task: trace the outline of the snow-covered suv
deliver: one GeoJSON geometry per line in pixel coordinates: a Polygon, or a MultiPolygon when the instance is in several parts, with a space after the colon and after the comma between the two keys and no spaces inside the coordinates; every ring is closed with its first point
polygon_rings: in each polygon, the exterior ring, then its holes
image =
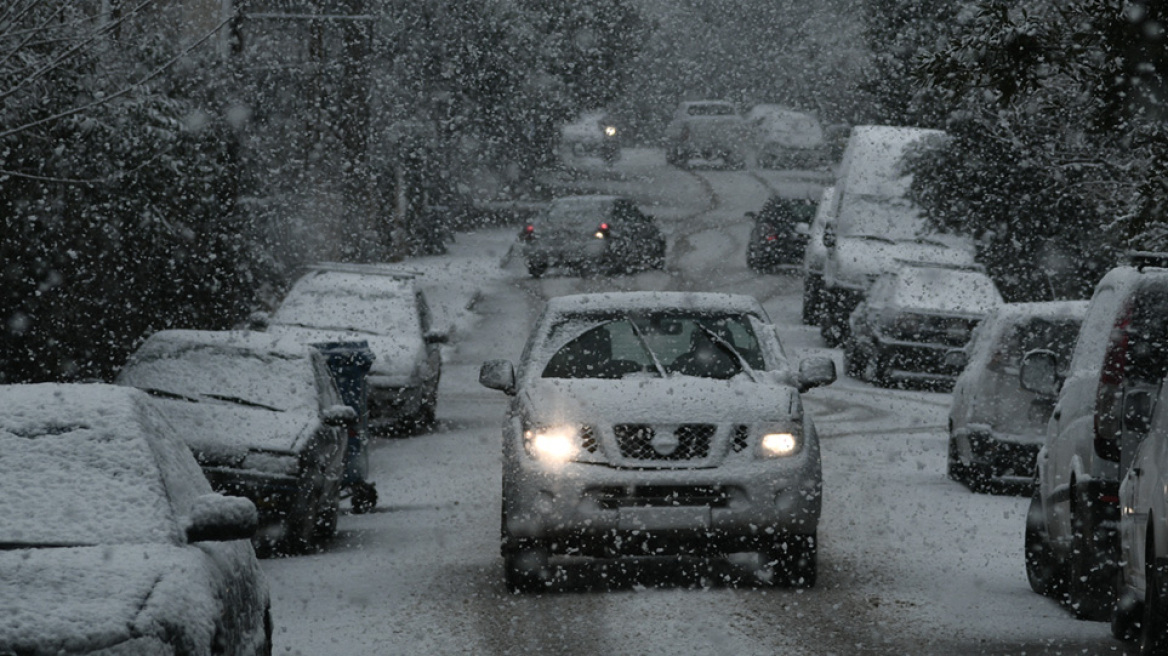
{"type": "Polygon", "coordinates": [[[1027,571],[1033,590],[1062,599],[1079,618],[1106,619],[1112,611],[1118,551],[1116,529],[1119,518],[1118,483],[1147,427],[1147,417],[1132,415],[1138,405],[1132,399],[1148,397],[1168,372],[1168,268],[1147,267],[1148,258],[1140,254],[1131,265],[1114,268],[1097,284],[1061,388],[1058,378],[1059,364],[1054,353],[1041,350],[1030,353],[1023,360],[1021,375],[1024,388],[1057,398],[1037,460],[1038,481],[1027,519],[1026,536],[1027,571]]]}
{"type": "Polygon", "coordinates": [[[503,486],[501,541],[507,584],[513,590],[540,589],[551,582],[550,556],[596,557],[698,555],[761,552],[770,564],[774,581],[805,588],[814,585],[822,479],[819,446],[814,425],[804,413],[800,392],[835,380],[835,364],[829,357],[808,358],[796,370],[786,359],[775,330],[760,304],[750,296],[708,293],[632,292],[553,297],[535,326],[517,369],[507,360],[487,361],[480,372],[481,383],[513,397],[503,428],[503,486]]]}

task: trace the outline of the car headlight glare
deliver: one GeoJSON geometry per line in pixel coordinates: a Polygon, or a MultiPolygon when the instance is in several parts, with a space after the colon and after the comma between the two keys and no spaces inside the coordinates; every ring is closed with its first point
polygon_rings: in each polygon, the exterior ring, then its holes
{"type": "Polygon", "coordinates": [[[789,456],[797,452],[799,448],[799,441],[794,434],[787,432],[776,432],[763,435],[760,441],[761,452],[764,456],[773,457],[780,457],[789,456]]]}
{"type": "Polygon", "coordinates": [[[578,430],[569,426],[556,426],[527,431],[525,436],[529,453],[538,458],[550,462],[565,462],[574,458],[579,450],[578,430]]]}
{"type": "Polygon", "coordinates": [[[617,127],[609,125],[611,126],[605,126],[604,131],[605,135],[609,137],[614,137],[617,133],[617,127]]]}

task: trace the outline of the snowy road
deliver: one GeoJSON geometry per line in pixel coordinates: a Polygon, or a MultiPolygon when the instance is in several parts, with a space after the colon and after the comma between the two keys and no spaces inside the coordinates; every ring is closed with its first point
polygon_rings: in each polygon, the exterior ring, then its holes
{"type": "Polygon", "coordinates": [[[376,513],[342,516],[340,536],[321,554],[263,562],[272,584],[276,654],[670,654],[1087,654],[1124,653],[1103,624],[1076,621],[1054,604],[1030,592],[1022,569],[1024,498],[974,495],[944,477],[948,395],[874,388],[847,378],[805,396],[822,436],[825,484],[819,584],[807,592],[753,586],[750,559],[717,563],[630,561],[618,568],[580,567],[571,571],[565,591],[520,597],[505,592],[498,549],[500,424],[506,397],[477,385],[478,366],[485,358],[515,358],[544,297],[605,289],[692,289],[750,293],[760,298],[778,323],[791,356],[839,352],[825,349],[814,329],[799,325],[800,284],[797,277],[754,274],[745,268],[744,253],[750,225],[741,214],[758,208],[771,190],[790,196],[818,195],[816,175],[707,171],[689,173],[666,167],[657,151],[628,151],[615,170],[573,180],[574,188],[632,195],[659,216],[670,239],[667,270],[617,278],[527,277],[521,264],[505,257],[514,231],[508,228],[461,236],[448,256],[420,260],[441,315],[455,327],[439,392],[439,427],[433,434],[375,444],[371,469],[382,498],[376,513]]]}

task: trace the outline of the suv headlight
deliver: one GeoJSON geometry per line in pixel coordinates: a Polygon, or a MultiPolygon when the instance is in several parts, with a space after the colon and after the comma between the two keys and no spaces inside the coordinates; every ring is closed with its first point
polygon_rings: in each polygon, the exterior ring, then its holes
{"type": "Polygon", "coordinates": [[[796,427],[788,426],[768,426],[759,432],[757,451],[758,456],[762,458],[780,458],[793,456],[801,451],[803,444],[802,431],[796,427]]]}
{"type": "Polygon", "coordinates": [[[562,463],[574,459],[581,450],[579,428],[571,425],[554,425],[529,429],[524,431],[524,441],[526,449],[530,455],[540,460],[551,463],[562,463]]]}

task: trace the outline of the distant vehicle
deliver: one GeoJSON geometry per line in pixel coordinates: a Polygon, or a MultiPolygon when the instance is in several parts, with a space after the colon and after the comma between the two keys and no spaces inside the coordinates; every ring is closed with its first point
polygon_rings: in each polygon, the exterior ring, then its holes
{"type": "Polygon", "coordinates": [[[287,336],[304,343],[362,340],[366,341],[376,357],[368,376],[370,429],[375,435],[409,434],[424,431],[435,424],[442,364],[440,347],[449,339],[448,332],[434,326],[426,295],[416,284],[416,272],[389,265],[366,265],[324,262],[313,265],[290,289],[281,304],[270,317],[260,316],[256,323],[274,335],[287,336]]]}
{"type": "MultiPolygon", "coordinates": [[[[1038,477],[1027,518],[1026,533],[1027,572],[1033,590],[1062,600],[1079,618],[1103,620],[1112,615],[1119,549],[1116,527],[1120,519],[1118,485],[1147,429],[1151,398],[1168,372],[1168,270],[1165,256],[1139,254],[1131,264],[1113,269],[1097,284],[1064,378],[1056,354],[1040,350],[1024,356],[1021,377],[1024,388],[1057,399],[1037,461],[1038,477]]],[[[1133,621],[1121,606],[1119,628],[1133,621]]]]}
{"type": "Polygon", "coordinates": [[[810,200],[782,198],[776,195],[770,197],[757,213],[748,212],[746,216],[755,220],[747,248],[747,265],[755,271],[770,272],[786,267],[791,268],[800,266],[804,257],[811,220],[816,210],[816,204],[810,200]]]}
{"type": "Polygon", "coordinates": [[[1057,301],[1044,303],[1013,303],[1001,305],[982,322],[970,344],[956,355],[967,361],[954,386],[948,422],[949,436],[948,474],[951,479],[967,484],[975,491],[1014,489],[1030,491],[1036,473],[1035,462],[1053,406],[1048,399],[1023,389],[1018,378],[1023,354],[1039,349],[1053,353],[1065,371],[1087,307],[1087,301],[1057,301]]]}
{"type": "Polygon", "coordinates": [[[883,386],[898,380],[933,383],[951,383],[960,372],[945,361],[948,352],[966,345],[980,321],[990,312],[1002,304],[1003,300],[992,280],[978,269],[927,263],[902,263],[897,270],[880,276],[851,315],[848,336],[844,344],[845,369],[848,374],[883,386]]]}
{"type": "Polygon", "coordinates": [[[0,618],[0,654],[272,654],[269,590],[248,540],[256,530],[256,511],[250,500],[214,493],[191,454],[140,391],[104,384],[0,385],[0,543],[0,618]]]}
{"type": "Polygon", "coordinates": [[[813,115],[778,105],[768,104],[757,104],[748,111],[745,118],[751,128],[757,166],[761,168],[818,168],[827,165],[830,161],[828,148],[821,125],[813,115]]]}
{"type": "Polygon", "coordinates": [[[693,159],[699,159],[707,163],[719,163],[728,168],[743,168],[746,164],[746,154],[749,128],[733,103],[717,100],[681,102],[666,129],[666,159],[669,164],[681,167],[688,167],[693,159]]]}
{"type": "Polygon", "coordinates": [[[836,346],[845,340],[850,313],[862,299],[870,284],[882,273],[896,268],[898,260],[966,265],[974,262],[974,247],[967,237],[936,233],[928,229],[917,207],[906,197],[912,178],[904,169],[904,156],[912,150],[931,147],[947,138],[944,132],[917,128],[882,126],[856,126],[852,131],[839,168],[830,214],[831,226],[822,239],[826,247],[822,294],[824,309],[820,325],[822,336],[829,346],[836,346]]]}
{"type": "Polygon", "coordinates": [[[552,266],[560,266],[591,273],[616,274],[646,269],[659,269],[665,266],[666,243],[663,234],[653,218],[645,214],[630,200],[618,196],[587,195],[556,198],[519,233],[519,244],[530,275],[539,278],[552,266]]]}
{"type": "Polygon", "coordinates": [[[622,131],[605,111],[589,111],[581,114],[577,120],[564,125],[561,131],[561,145],[575,157],[598,157],[611,164],[619,160],[621,152],[622,131]]]}
{"type": "Polygon", "coordinates": [[[820,513],[821,467],[816,429],[803,409],[799,393],[835,380],[834,361],[825,357],[805,359],[797,368],[787,361],[770,320],[759,303],[749,296],[682,292],[632,292],[551,298],[535,326],[517,368],[504,359],[484,363],[479,382],[513,397],[504,428],[502,546],[507,584],[514,590],[538,590],[549,584],[549,557],[568,555],[591,557],[761,552],[774,570],[773,582],[808,588],[816,581],[817,527],[820,513]]]}
{"type": "Polygon", "coordinates": [[[1168,654],[1168,386],[1162,382],[1157,397],[1149,396],[1155,409],[1145,439],[1139,443],[1119,487],[1120,519],[1118,533],[1120,544],[1120,568],[1115,596],[1116,606],[1112,619],[1112,631],[1118,639],[1140,638],[1142,654],[1168,654]]]}
{"type": "Polygon", "coordinates": [[[256,504],[263,529],[257,537],[257,547],[287,553],[304,552],[335,534],[348,431],[359,419],[356,412],[342,401],[323,356],[313,348],[267,334],[247,331],[226,332],[170,330],[155,333],[134,353],[116,377],[118,384],[137,387],[152,396],[154,405],[187,444],[216,490],[249,498],[256,504]]]}
{"type": "Polygon", "coordinates": [[[803,260],[803,300],[801,318],[804,325],[817,325],[821,322],[825,307],[823,296],[823,271],[825,264],[827,249],[824,243],[824,237],[831,223],[835,187],[827,187],[823,191],[811,223],[803,260]]]}

